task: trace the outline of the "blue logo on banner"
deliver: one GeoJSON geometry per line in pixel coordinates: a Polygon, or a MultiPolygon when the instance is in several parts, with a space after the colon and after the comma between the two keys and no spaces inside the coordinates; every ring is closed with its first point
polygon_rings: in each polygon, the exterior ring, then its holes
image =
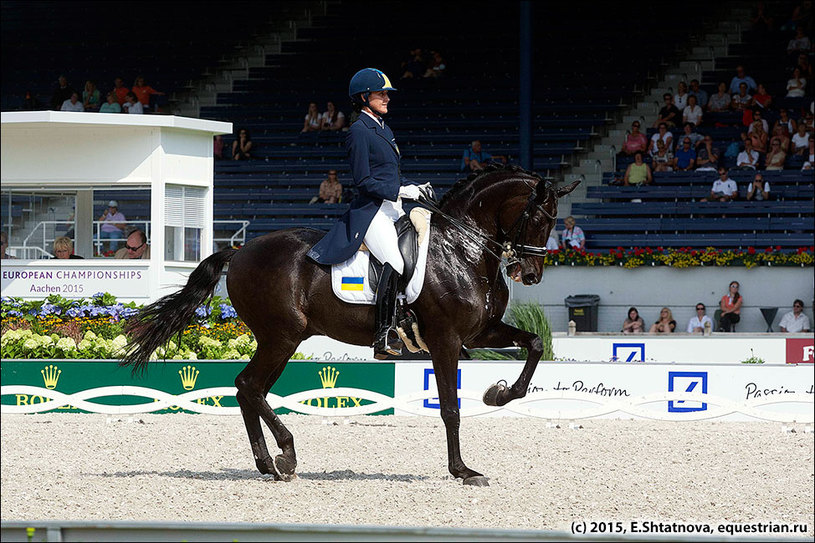
{"type": "MultiPolygon", "coordinates": [[[[708,372],[668,372],[668,392],[678,391],[701,394],[707,394],[708,390],[708,372]]],[[[682,413],[687,412],[703,411],[707,410],[707,403],[689,402],[681,400],[669,401],[668,406],[668,412],[682,413]]]]}
{"type": "MultiPolygon", "coordinates": [[[[429,390],[430,376],[435,374],[433,368],[424,368],[423,389],[425,391],[429,390]]],[[[438,402],[438,397],[425,399],[423,402],[423,408],[440,409],[440,406],[438,402]]],[[[457,389],[461,390],[461,370],[460,367],[457,371],[457,389]]],[[[458,402],[458,408],[461,409],[461,400],[459,397],[458,402]]]]}
{"type": "Polygon", "coordinates": [[[645,343],[613,343],[612,360],[618,361],[621,360],[626,362],[639,361],[645,361],[645,343]]]}

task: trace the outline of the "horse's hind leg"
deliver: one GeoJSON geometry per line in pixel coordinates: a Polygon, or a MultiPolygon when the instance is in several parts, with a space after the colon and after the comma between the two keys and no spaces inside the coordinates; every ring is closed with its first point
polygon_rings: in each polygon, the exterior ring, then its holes
{"type": "Polygon", "coordinates": [[[265,396],[281,374],[291,355],[296,350],[296,345],[284,345],[279,343],[273,346],[259,344],[258,349],[250,362],[236,378],[235,383],[238,390],[236,397],[240,406],[256,465],[260,472],[266,474],[273,473],[277,480],[292,480],[297,462],[295,453],[293,436],[266,401],[265,396]],[[260,422],[261,417],[268,426],[283,453],[272,459],[267,447],[260,422]]]}
{"type": "Polygon", "coordinates": [[[512,400],[524,397],[527,392],[529,384],[543,352],[543,344],[541,338],[535,334],[527,332],[501,322],[486,331],[467,346],[470,347],[508,347],[513,344],[527,349],[528,356],[522,372],[514,384],[509,387],[501,383],[492,384],[484,394],[483,401],[486,405],[497,406],[502,406],[512,400]]]}

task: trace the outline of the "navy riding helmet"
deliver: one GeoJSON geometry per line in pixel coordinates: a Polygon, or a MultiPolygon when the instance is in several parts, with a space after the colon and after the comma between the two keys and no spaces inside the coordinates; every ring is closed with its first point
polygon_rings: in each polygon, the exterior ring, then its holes
{"type": "Polygon", "coordinates": [[[358,101],[363,105],[368,105],[368,93],[375,91],[383,91],[381,90],[393,91],[397,90],[392,86],[388,77],[380,70],[373,68],[366,68],[357,72],[351,79],[349,86],[349,95],[352,101],[358,101]]]}

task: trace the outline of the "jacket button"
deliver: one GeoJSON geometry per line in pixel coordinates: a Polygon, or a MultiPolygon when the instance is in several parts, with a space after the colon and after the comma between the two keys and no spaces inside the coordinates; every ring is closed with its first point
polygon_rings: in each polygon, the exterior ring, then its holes
{"type": "Polygon", "coordinates": [[[358,239],[359,235],[358,231],[356,234],[355,232],[355,239],[358,239]]]}

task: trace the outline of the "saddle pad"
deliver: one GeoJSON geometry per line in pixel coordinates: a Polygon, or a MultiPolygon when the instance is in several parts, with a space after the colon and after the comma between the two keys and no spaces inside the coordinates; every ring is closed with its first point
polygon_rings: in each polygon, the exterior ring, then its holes
{"type": "MultiPolygon", "coordinates": [[[[336,296],[341,300],[349,303],[373,305],[375,300],[374,286],[370,285],[368,275],[370,252],[361,250],[356,252],[352,257],[344,262],[332,265],[331,272],[331,278],[332,288],[336,296]]],[[[425,274],[430,235],[429,229],[430,219],[428,214],[427,222],[428,228],[426,234],[420,240],[419,251],[415,271],[408,284],[405,294],[407,303],[411,304],[419,297],[423,285],[425,274]]]]}

